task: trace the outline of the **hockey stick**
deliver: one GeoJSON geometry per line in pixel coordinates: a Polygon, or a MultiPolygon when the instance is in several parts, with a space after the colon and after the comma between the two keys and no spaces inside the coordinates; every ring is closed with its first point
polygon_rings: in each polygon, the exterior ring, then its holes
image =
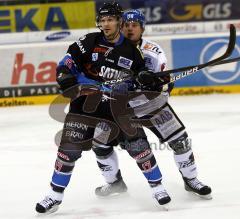
{"type": "Polygon", "coordinates": [[[197,65],[192,66],[188,66],[176,69],[169,70],[161,72],[155,73],[156,76],[162,76],[169,75],[169,74],[181,72],[177,75],[174,75],[170,77],[170,82],[168,83],[174,82],[181,79],[193,74],[207,67],[214,66],[214,65],[230,63],[230,62],[237,61],[240,59],[239,57],[235,58],[236,59],[224,60],[224,59],[228,58],[232,53],[234,49],[236,41],[236,29],[234,25],[232,23],[230,26],[230,32],[229,41],[227,49],[224,54],[217,58],[205,63],[197,65]]]}
{"type": "Polygon", "coordinates": [[[240,57],[236,57],[236,58],[229,59],[227,60],[223,60],[218,63],[217,63],[213,65],[210,66],[213,66],[219,65],[226,64],[239,61],[240,59],[240,57]]]}
{"type": "MultiPolygon", "coordinates": [[[[232,53],[234,49],[236,41],[236,29],[235,27],[232,23],[230,26],[230,32],[229,41],[227,49],[224,54],[217,58],[205,63],[197,65],[192,66],[188,66],[180,68],[154,73],[154,75],[159,77],[164,76],[171,75],[169,74],[179,73],[178,75],[174,75],[170,76],[170,82],[166,83],[167,84],[179,80],[195,73],[207,67],[211,67],[212,66],[225,64],[233,62],[240,60],[240,57],[235,58],[227,60],[223,60],[229,57],[232,53]]],[[[113,80],[106,81],[101,84],[106,85],[117,84],[134,77],[132,71],[129,71],[129,76],[130,77],[113,80]]]]}
{"type": "MultiPolygon", "coordinates": [[[[219,62],[205,67],[210,67],[220,65],[226,64],[234,62],[240,61],[240,57],[236,57],[236,58],[229,59],[227,60],[223,60],[219,62]]],[[[117,80],[113,80],[107,81],[101,84],[106,85],[115,84],[123,82],[123,81],[127,79],[116,79],[117,80]]],[[[179,71],[179,69],[176,69],[177,70],[177,71],[173,73],[178,73],[179,71]]],[[[170,70],[172,71],[175,71],[175,69],[174,70],[170,70]]],[[[128,79],[131,79],[129,78],[131,77],[127,78],[128,79]]]]}

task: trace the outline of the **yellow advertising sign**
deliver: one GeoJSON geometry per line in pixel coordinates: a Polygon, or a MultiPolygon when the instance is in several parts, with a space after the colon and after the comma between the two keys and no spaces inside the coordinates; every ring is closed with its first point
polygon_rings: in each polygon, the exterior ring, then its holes
{"type": "Polygon", "coordinates": [[[221,85],[217,86],[205,86],[187,87],[175,87],[171,93],[171,95],[176,96],[194,95],[198,95],[215,94],[225,94],[236,93],[240,93],[240,85],[221,85]]]}
{"type": "Polygon", "coordinates": [[[22,5],[12,6],[0,6],[0,33],[15,32],[42,31],[47,30],[53,30],[74,29],[95,27],[95,1],[83,1],[85,2],[67,3],[43,4],[22,5]]]}
{"type": "MultiPolygon", "coordinates": [[[[0,109],[1,107],[22,106],[29,105],[48,104],[67,104],[71,101],[70,100],[69,98],[65,98],[61,95],[48,95],[36,96],[32,95],[34,96],[14,97],[4,98],[0,98],[0,109]]],[[[212,86],[206,87],[208,86],[196,87],[180,87],[174,88],[172,92],[171,93],[172,96],[179,96],[196,95],[217,94],[225,94],[236,93],[240,93],[240,85],[230,85],[228,86],[212,86]]]]}

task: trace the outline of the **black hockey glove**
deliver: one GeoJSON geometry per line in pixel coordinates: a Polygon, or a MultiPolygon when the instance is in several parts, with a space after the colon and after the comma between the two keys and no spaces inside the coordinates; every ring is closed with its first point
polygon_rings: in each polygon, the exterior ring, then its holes
{"type": "Polygon", "coordinates": [[[63,66],[58,66],[56,70],[57,71],[56,80],[60,87],[60,89],[65,97],[74,97],[78,91],[78,86],[75,86],[78,84],[77,80],[75,76],[71,74],[70,70],[67,67],[63,66]],[[72,89],[69,88],[73,87],[72,88],[72,89]],[[71,93],[70,91],[71,89],[71,93]]]}
{"type": "Polygon", "coordinates": [[[142,90],[157,91],[161,92],[163,90],[163,86],[168,83],[170,82],[170,75],[157,77],[154,73],[155,72],[147,71],[140,71],[137,77],[137,81],[138,81],[142,90]]]}
{"type": "Polygon", "coordinates": [[[71,74],[70,70],[67,67],[63,66],[58,66],[56,72],[57,70],[57,75],[56,80],[59,85],[61,90],[64,91],[69,88],[77,84],[78,84],[77,80],[75,76],[71,74]]]}

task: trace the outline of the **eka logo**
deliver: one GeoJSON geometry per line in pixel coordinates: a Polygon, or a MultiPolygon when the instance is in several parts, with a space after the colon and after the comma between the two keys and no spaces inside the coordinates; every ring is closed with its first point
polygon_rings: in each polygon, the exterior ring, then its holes
{"type": "MultiPolygon", "coordinates": [[[[236,79],[240,76],[240,64],[237,62],[232,62],[234,63],[230,63],[222,65],[217,65],[213,67],[207,68],[205,68],[202,70],[206,77],[212,81],[218,83],[228,83],[236,79]]],[[[224,39],[219,39],[211,42],[206,45],[203,49],[200,55],[200,63],[204,63],[214,59],[218,57],[224,53],[226,51],[228,43],[228,40],[224,39]]],[[[236,45],[232,56],[237,58],[240,54],[240,49],[238,45],[236,45]]]]}

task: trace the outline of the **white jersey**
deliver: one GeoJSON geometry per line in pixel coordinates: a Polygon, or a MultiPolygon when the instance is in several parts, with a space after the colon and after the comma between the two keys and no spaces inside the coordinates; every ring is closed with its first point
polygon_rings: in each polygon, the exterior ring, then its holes
{"type": "MultiPolygon", "coordinates": [[[[143,53],[144,58],[146,67],[153,72],[159,72],[165,70],[166,70],[167,60],[164,52],[160,46],[154,42],[148,40],[142,39],[142,44],[141,42],[140,48],[143,53]]],[[[154,99],[150,100],[143,94],[134,98],[129,101],[129,105],[134,109],[135,114],[137,117],[141,117],[150,113],[158,109],[166,103],[168,98],[168,93],[162,92],[159,96],[154,99]]]]}
{"type": "Polygon", "coordinates": [[[167,61],[166,57],[164,52],[160,46],[154,42],[147,40],[143,39],[141,44],[140,48],[143,53],[145,62],[145,66],[150,70],[154,72],[158,72],[162,71],[166,69],[167,61]]]}

